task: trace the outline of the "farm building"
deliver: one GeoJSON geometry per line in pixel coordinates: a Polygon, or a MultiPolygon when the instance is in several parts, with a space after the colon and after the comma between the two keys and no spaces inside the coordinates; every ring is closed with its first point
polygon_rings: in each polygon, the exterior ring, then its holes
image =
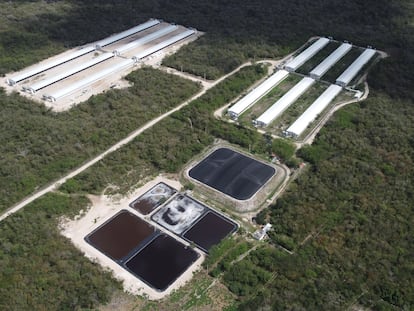
{"type": "Polygon", "coordinates": [[[268,125],[275,119],[280,115],[293,103],[305,92],[310,88],[315,81],[313,78],[305,77],[293,87],[274,104],[260,116],[255,120],[253,121],[256,126],[264,127],[268,125]]]}
{"type": "Polygon", "coordinates": [[[179,27],[175,25],[170,25],[167,27],[163,28],[137,40],[133,41],[128,44],[122,46],[116,50],[112,51],[114,55],[119,56],[123,53],[130,50],[149,42],[157,39],[165,35],[174,31],[179,27]]]}
{"type": "Polygon", "coordinates": [[[132,58],[137,61],[138,61],[165,48],[196,33],[196,30],[192,29],[187,29],[187,30],[176,35],[143,51],[137,54],[132,58]]]}
{"type": "Polygon", "coordinates": [[[290,72],[292,72],[296,70],[319,51],[327,45],[330,41],[329,39],[325,38],[319,38],[319,39],[315,41],[315,42],[302,52],[290,61],[285,65],[285,69],[290,72]]]}
{"type": "Polygon", "coordinates": [[[279,70],[267,79],[257,87],[251,91],[228,110],[228,114],[229,114],[231,118],[236,119],[244,112],[248,109],[264,96],[274,87],[278,84],[288,76],[288,72],[285,70],[279,70]]]}
{"type": "Polygon", "coordinates": [[[332,101],[341,91],[343,89],[337,85],[331,85],[321,94],[303,114],[284,132],[285,135],[291,137],[296,137],[300,136],[303,132],[317,117],[332,101]]]}
{"type": "Polygon", "coordinates": [[[161,21],[152,19],[151,20],[130,29],[97,42],[97,43],[82,48],[76,51],[67,54],[62,57],[46,63],[41,65],[36,66],[29,70],[21,73],[13,77],[6,79],[6,83],[11,86],[22,81],[55,67],[75,59],[96,50],[98,48],[100,48],[120,40],[138,32],[142,31],[156,25],[161,21]]]}
{"type": "MultiPolygon", "coordinates": [[[[123,59],[119,62],[92,75],[78,81],[72,84],[67,87],[60,89],[51,94],[44,94],[42,98],[47,101],[54,102],[61,98],[88,86],[95,82],[100,80],[110,75],[132,67],[135,63],[148,56],[156,52],[190,36],[197,32],[192,29],[188,29],[180,33],[159,43],[144,50],[136,55],[131,59],[123,59]]],[[[102,55],[108,54],[114,56],[114,54],[110,53],[106,53],[102,55]]]]}
{"type": "Polygon", "coordinates": [[[317,66],[310,72],[310,76],[314,79],[318,80],[336,63],[347,53],[351,50],[352,46],[351,44],[347,43],[343,43],[317,66]]]}
{"type": "Polygon", "coordinates": [[[336,84],[343,87],[347,86],[352,80],[359,72],[365,64],[367,64],[371,58],[375,55],[376,51],[372,49],[367,49],[340,75],[336,80],[336,84]]]}
{"type": "Polygon", "coordinates": [[[73,67],[69,70],[60,74],[56,75],[44,80],[40,80],[40,81],[30,86],[24,86],[23,89],[27,92],[34,94],[39,90],[44,88],[52,84],[64,79],[84,70],[87,69],[115,56],[111,53],[104,53],[94,58],[77,66],[73,67]]]}

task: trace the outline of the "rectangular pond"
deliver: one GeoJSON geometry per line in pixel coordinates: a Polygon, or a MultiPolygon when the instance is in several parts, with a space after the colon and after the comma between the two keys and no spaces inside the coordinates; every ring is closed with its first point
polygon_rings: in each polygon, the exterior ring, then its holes
{"type": "Polygon", "coordinates": [[[208,186],[213,188],[238,200],[246,200],[251,198],[277,171],[272,167],[228,148],[219,148],[206,157],[189,171],[189,176],[208,186]]]}
{"type": "Polygon", "coordinates": [[[153,215],[152,215],[151,219],[165,228],[178,235],[179,235],[192,225],[207,209],[205,206],[193,199],[185,195],[179,194],[169,202],[161,208],[153,215]]]}
{"type": "Polygon", "coordinates": [[[211,211],[208,211],[205,215],[183,234],[183,237],[188,240],[195,243],[199,248],[208,253],[211,247],[219,243],[223,239],[230,234],[236,231],[238,227],[237,224],[221,215],[211,211]]]}
{"type": "Polygon", "coordinates": [[[130,254],[155,236],[156,232],[155,228],[135,215],[125,210],[122,210],[87,236],[84,238],[87,242],[109,257],[116,261],[121,261],[130,254]]]}
{"type": "Polygon", "coordinates": [[[129,204],[130,207],[140,212],[141,214],[146,215],[150,214],[150,213],[161,205],[177,192],[174,188],[171,187],[166,184],[161,182],[153,187],[148,191],[129,204]]]}
{"type": "Polygon", "coordinates": [[[190,265],[196,261],[199,256],[199,254],[190,247],[184,245],[173,238],[165,234],[160,234],[145,247],[127,261],[124,266],[140,279],[153,288],[159,291],[163,291],[169,287],[190,265]]]}

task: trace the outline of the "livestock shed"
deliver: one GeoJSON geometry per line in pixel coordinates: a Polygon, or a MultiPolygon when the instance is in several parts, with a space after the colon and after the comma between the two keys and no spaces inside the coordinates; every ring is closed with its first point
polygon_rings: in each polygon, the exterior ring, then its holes
{"type": "Polygon", "coordinates": [[[172,37],[147,49],[139,53],[132,58],[136,61],[138,61],[148,56],[157,52],[158,51],[167,47],[196,33],[196,30],[192,29],[189,29],[172,37]]]}
{"type": "Polygon", "coordinates": [[[327,38],[322,37],[317,40],[305,50],[295,57],[285,65],[285,69],[290,72],[294,72],[296,70],[319,51],[327,45],[327,44],[331,41],[327,38]]]}
{"type": "Polygon", "coordinates": [[[138,47],[144,45],[144,44],[157,39],[174,31],[179,27],[175,25],[170,25],[166,27],[165,27],[139,39],[131,42],[113,51],[114,55],[120,56],[122,53],[127,52],[127,51],[138,47]]]}
{"type": "Polygon", "coordinates": [[[336,84],[343,87],[347,86],[355,77],[357,75],[364,65],[368,63],[371,58],[375,55],[376,51],[377,50],[371,49],[366,49],[341,75],[336,79],[336,84]]]}
{"type": "Polygon", "coordinates": [[[131,59],[126,59],[118,63],[111,67],[107,68],[103,70],[76,82],[65,88],[57,90],[54,94],[44,94],[42,99],[52,102],[54,102],[59,99],[79,90],[105,77],[118,72],[126,69],[134,65],[135,61],[131,59]]]}
{"type": "Polygon", "coordinates": [[[317,66],[310,72],[310,76],[314,79],[318,80],[334,65],[347,53],[352,49],[352,45],[348,43],[343,43],[317,66]]]}
{"type": "Polygon", "coordinates": [[[27,87],[23,87],[24,90],[32,94],[34,94],[39,90],[52,84],[71,76],[75,74],[107,60],[115,56],[111,53],[104,53],[88,61],[77,66],[73,67],[69,70],[61,73],[62,74],[55,75],[49,78],[44,80],[40,80],[40,81],[32,85],[27,87]]]}
{"type": "Polygon", "coordinates": [[[229,114],[231,118],[236,119],[243,113],[253,105],[261,98],[264,96],[274,87],[288,76],[288,72],[285,70],[279,70],[272,75],[257,87],[251,91],[228,110],[228,114],[229,114]]]}
{"type": "Polygon", "coordinates": [[[305,77],[293,87],[275,103],[258,118],[252,122],[257,126],[263,127],[267,126],[275,119],[280,115],[293,103],[305,92],[310,88],[315,81],[313,78],[305,77]]]}
{"type": "Polygon", "coordinates": [[[337,85],[331,85],[321,94],[303,114],[285,131],[284,130],[284,135],[290,137],[297,137],[301,135],[305,130],[317,117],[332,101],[341,91],[343,89],[337,85]]]}
{"type": "Polygon", "coordinates": [[[96,49],[100,49],[105,46],[121,40],[134,34],[142,31],[152,27],[160,23],[161,23],[161,21],[156,19],[150,19],[150,20],[142,24],[136,26],[132,28],[111,36],[107,38],[97,42],[95,44],[96,49]]]}
{"type": "Polygon", "coordinates": [[[21,73],[13,77],[6,79],[6,83],[12,86],[20,82],[45,71],[63,64],[93,51],[97,48],[100,48],[120,40],[138,32],[142,31],[156,25],[160,23],[160,21],[155,19],[151,19],[151,20],[130,29],[97,42],[96,44],[87,46],[80,49],[67,54],[62,57],[52,60],[50,60],[46,63],[38,65],[27,71],[21,73]]]}

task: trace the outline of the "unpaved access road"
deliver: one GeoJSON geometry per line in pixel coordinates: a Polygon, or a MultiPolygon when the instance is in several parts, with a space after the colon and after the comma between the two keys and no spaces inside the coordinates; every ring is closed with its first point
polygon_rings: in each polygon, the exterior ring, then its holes
{"type": "Polygon", "coordinates": [[[35,192],[7,210],[0,215],[0,221],[17,212],[35,200],[50,192],[55,190],[69,179],[78,175],[96,163],[130,142],[146,130],[150,128],[170,115],[188,105],[189,103],[205,94],[208,90],[243,68],[252,64],[251,62],[246,62],[231,72],[212,82],[203,86],[202,90],[178,106],[152,120],[131,133],[126,137],[112,146],[108,149],[69,173],[45,187],[35,192]]]}

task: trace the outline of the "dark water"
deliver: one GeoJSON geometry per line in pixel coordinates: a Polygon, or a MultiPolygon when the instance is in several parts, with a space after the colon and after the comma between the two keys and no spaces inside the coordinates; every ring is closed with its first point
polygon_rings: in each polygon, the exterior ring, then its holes
{"type": "Polygon", "coordinates": [[[116,260],[120,260],[126,256],[141,243],[155,233],[155,229],[145,221],[125,210],[124,209],[108,221],[85,238],[86,241],[106,255],[116,260]]]}
{"type": "Polygon", "coordinates": [[[224,238],[229,234],[233,232],[237,229],[237,225],[229,220],[215,213],[211,212],[207,212],[197,223],[184,234],[185,238],[193,242],[205,251],[208,252],[211,247],[217,244],[224,238]]]}
{"type": "Polygon", "coordinates": [[[167,200],[174,194],[176,193],[176,190],[164,183],[159,183],[128,205],[142,214],[145,215],[149,214],[167,200]]]}
{"type": "Polygon", "coordinates": [[[161,234],[127,262],[124,265],[139,278],[158,291],[163,291],[179,277],[199,256],[193,249],[164,234],[161,234]]]}
{"type": "Polygon", "coordinates": [[[189,175],[193,178],[205,184],[238,200],[246,200],[250,198],[275,174],[276,170],[272,167],[267,165],[227,148],[221,148],[216,150],[189,171],[189,175]]]}

